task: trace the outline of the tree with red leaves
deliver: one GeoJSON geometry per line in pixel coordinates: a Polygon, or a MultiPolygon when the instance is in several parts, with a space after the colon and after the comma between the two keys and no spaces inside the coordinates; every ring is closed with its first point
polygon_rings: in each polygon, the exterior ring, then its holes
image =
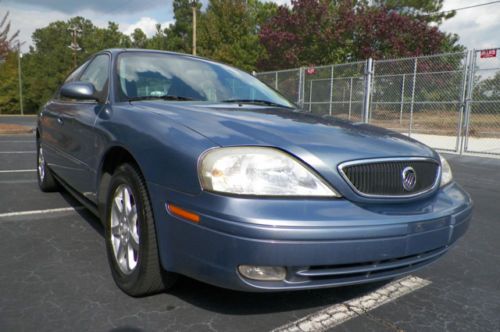
{"type": "Polygon", "coordinates": [[[267,70],[289,68],[313,64],[318,65],[360,60],[371,57],[375,59],[425,55],[437,53],[450,50],[450,37],[424,20],[414,16],[405,15],[384,7],[369,7],[362,3],[350,0],[337,1],[321,0],[292,0],[291,8],[284,6],[280,7],[275,17],[262,27],[260,34],[260,39],[267,51],[268,56],[260,61],[259,68],[267,70]]]}
{"type": "Polygon", "coordinates": [[[9,37],[10,27],[10,21],[8,20],[9,12],[6,12],[6,13],[1,20],[0,18],[0,58],[4,58],[12,49],[14,47],[11,45],[14,39],[18,36],[19,32],[20,31],[17,31],[9,37]]]}

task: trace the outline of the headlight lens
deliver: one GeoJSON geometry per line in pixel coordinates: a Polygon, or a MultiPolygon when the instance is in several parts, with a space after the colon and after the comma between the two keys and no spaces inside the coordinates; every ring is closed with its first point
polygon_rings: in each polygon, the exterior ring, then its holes
{"type": "Polygon", "coordinates": [[[452,171],[450,166],[446,159],[442,156],[440,154],[441,170],[442,174],[441,175],[441,181],[440,186],[443,186],[451,182],[453,178],[452,171]]]}
{"type": "Polygon", "coordinates": [[[229,148],[220,148],[211,150],[202,156],[199,167],[199,175],[202,186],[205,190],[223,193],[242,195],[277,196],[311,196],[340,197],[340,195],[323,181],[311,170],[305,165],[293,157],[284,152],[273,148],[259,147],[231,147],[229,148]]]}

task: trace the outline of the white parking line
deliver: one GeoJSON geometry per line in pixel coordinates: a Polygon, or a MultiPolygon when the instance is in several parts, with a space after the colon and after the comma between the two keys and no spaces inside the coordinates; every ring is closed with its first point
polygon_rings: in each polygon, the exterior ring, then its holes
{"type": "Polygon", "coordinates": [[[42,214],[46,214],[64,212],[71,212],[84,209],[84,207],[82,206],[78,206],[76,207],[72,207],[60,208],[41,210],[37,210],[25,211],[17,212],[1,213],[0,215],[0,219],[3,218],[22,216],[33,215],[42,214]]]}
{"type": "Polygon", "coordinates": [[[0,154],[23,154],[36,153],[36,151],[34,150],[32,151],[0,151],[0,154]]]}
{"type": "Polygon", "coordinates": [[[426,286],[432,283],[430,281],[414,276],[407,276],[407,277],[394,281],[379,289],[366,295],[331,306],[293,322],[272,330],[272,332],[303,332],[314,331],[318,332],[328,330],[351,319],[366,313],[378,307],[426,286]]]}
{"type": "Polygon", "coordinates": [[[36,169],[22,169],[20,170],[0,170],[0,173],[15,173],[32,172],[36,172],[36,169]]]}

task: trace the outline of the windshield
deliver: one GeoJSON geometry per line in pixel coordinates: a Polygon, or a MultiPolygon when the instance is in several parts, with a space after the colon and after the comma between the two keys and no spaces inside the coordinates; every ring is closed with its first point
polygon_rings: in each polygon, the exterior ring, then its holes
{"type": "Polygon", "coordinates": [[[251,75],[232,67],[202,59],[186,56],[163,53],[151,53],[127,52],[120,55],[118,61],[118,74],[121,99],[126,100],[151,99],[156,97],[168,100],[186,100],[216,102],[236,102],[289,107],[295,107],[278,93],[251,75]]]}

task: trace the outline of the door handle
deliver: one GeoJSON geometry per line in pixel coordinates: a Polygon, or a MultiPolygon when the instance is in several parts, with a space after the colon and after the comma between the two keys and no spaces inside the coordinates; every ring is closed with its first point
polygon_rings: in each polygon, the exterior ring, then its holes
{"type": "Polygon", "coordinates": [[[57,120],[58,124],[63,125],[64,123],[63,119],[59,117],[58,119],[57,117],[57,120]]]}

